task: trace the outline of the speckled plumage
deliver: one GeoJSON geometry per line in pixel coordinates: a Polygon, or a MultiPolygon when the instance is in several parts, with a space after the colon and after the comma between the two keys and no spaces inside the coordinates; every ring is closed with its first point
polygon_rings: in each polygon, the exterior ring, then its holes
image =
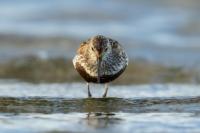
{"type": "Polygon", "coordinates": [[[80,47],[77,52],[77,55],[74,57],[73,62],[75,68],[79,73],[87,82],[100,83],[106,83],[112,81],[118,77],[125,69],[128,64],[128,58],[124,50],[120,44],[116,41],[112,39],[99,35],[89,39],[81,44],[80,47]],[[97,62],[98,58],[96,53],[94,52],[93,47],[100,53],[102,54],[100,69],[98,69],[98,63],[97,62]],[[98,75],[99,73],[100,75],[100,81],[98,81],[98,75]],[[101,71],[98,73],[98,70],[101,71]]]}

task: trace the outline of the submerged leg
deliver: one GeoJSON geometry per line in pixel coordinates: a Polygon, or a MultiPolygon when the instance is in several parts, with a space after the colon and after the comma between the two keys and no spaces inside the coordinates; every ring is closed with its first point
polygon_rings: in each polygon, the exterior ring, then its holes
{"type": "Polygon", "coordinates": [[[89,98],[92,97],[89,86],[89,83],[87,83],[88,95],[89,98]]]}
{"type": "Polygon", "coordinates": [[[108,84],[106,82],[105,87],[105,91],[103,95],[104,99],[107,95],[108,89],[108,84]]]}

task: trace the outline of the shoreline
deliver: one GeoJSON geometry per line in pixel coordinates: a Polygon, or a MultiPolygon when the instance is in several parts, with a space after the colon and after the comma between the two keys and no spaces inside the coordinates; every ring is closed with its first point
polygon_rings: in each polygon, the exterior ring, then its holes
{"type": "MultiPolygon", "coordinates": [[[[85,82],[76,71],[73,66],[71,61],[64,58],[57,58],[43,59],[35,57],[28,57],[24,58],[17,58],[0,64],[0,79],[15,79],[35,83],[54,83],[75,82],[85,82]]],[[[196,69],[192,68],[180,67],[171,67],[142,60],[137,60],[133,62],[130,60],[129,65],[123,74],[117,79],[111,83],[116,84],[134,84],[155,83],[200,83],[200,72],[196,69]]]]}

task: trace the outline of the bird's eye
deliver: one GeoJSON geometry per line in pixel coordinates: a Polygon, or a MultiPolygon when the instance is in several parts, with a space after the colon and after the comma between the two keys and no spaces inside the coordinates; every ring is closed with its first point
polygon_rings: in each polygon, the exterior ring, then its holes
{"type": "Polygon", "coordinates": [[[92,46],[92,51],[94,51],[94,48],[92,46]]]}

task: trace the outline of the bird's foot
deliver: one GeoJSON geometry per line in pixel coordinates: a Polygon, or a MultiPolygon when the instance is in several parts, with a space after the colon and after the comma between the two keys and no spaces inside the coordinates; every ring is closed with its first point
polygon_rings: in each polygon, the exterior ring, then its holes
{"type": "Polygon", "coordinates": [[[88,98],[92,98],[92,96],[89,92],[88,97],[88,98]]]}
{"type": "Polygon", "coordinates": [[[105,91],[102,97],[105,98],[106,98],[108,90],[108,84],[105,84],[105,91]]]}
{"type": "Polygon", "coordinates": [[[104,93],[102,97],[105,98],[106,98],[106,94],[104,93]]]}
{"type": "Polygon", "coordinates": [[[88,98],[91,98],[92,96],[90,90],[89,83],[87,83],[88,94],[88,98]]]}

